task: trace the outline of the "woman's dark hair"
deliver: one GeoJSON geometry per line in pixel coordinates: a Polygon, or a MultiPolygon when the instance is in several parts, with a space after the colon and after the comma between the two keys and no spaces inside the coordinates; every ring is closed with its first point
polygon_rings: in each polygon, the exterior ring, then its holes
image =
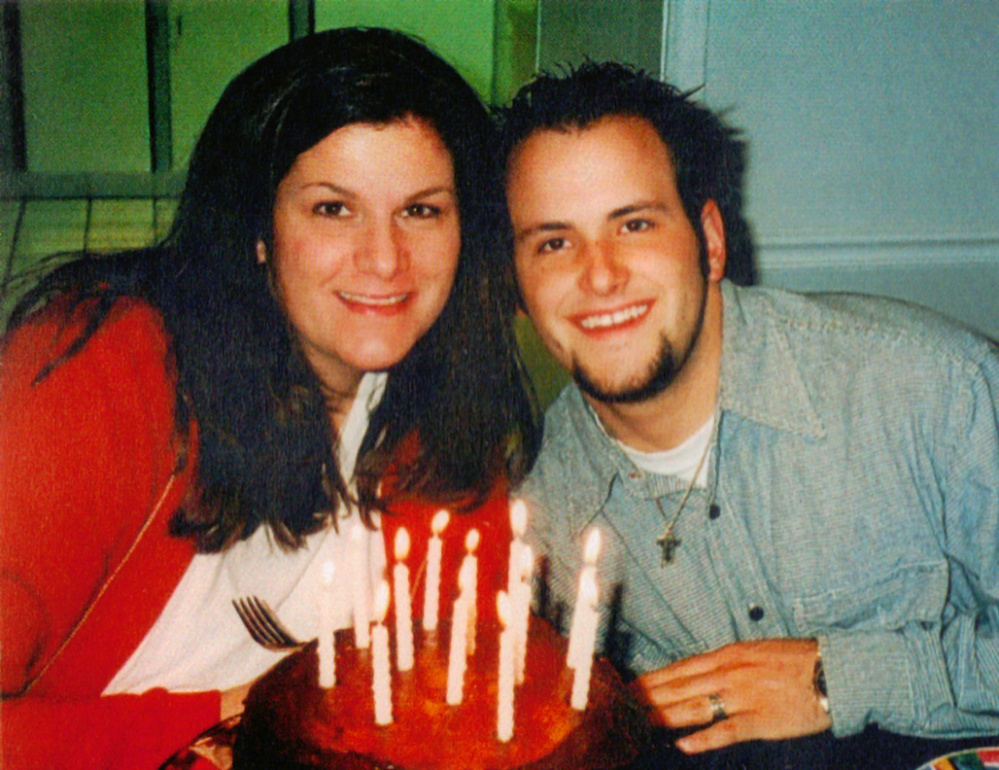
{"type": "Polygon", "coordinates": [[[321,385],[299,351],[282,309],[269,288],[269,268],[256,262],[256,244],[261,240],[270,247],[276,187],[299,155],[339,128],[354,123],[382,124],[408,117],[423,119],[437,131],[452,158],[460,212],[461,250],[452,292],[439,320],[389,375],[384,395],[363,440],[356,473],[357,495],[364,517],[387,504],[378,484],[391,470],[393,494],[414,494],[459,505],[479,502],[505,472],[515,484],[529,468],[538,448],[538,413],[510,326],[516,296],[498,248],[503,211],[494,161],[493,125],[477,96],[452,67],[411,37],[384,29],[338,29],[312,35],[281,47],[251,65],[230,83],[211,115],[194,152],[173,226],[164,242],[153,248],[100,258],[84,258],[54,271],[18,305],[12,326],[43,298],[70,291],[80,302],[95,297],[88,327],[67,354],[78,352],[122,295],[144,297],[163,314],[178,374],[177,425],[185,433],[192,413],[199,426],[198,493],[173,519],[174,533],[193,537],[202,550],[215,551],[269,523],[280,543],[291,547],[320,526],[348,493],[335,459],[335,438],[321,385]]]}

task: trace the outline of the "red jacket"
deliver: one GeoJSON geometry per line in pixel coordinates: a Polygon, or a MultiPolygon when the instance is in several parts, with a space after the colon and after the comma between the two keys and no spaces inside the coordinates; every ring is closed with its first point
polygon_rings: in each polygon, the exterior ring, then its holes
{"type": "MultiPolygon", "coordinates": [[[[166,333],[157,312],[138,300],[121,300],[87,345],[37,384],[31,384],[38,371],[80,334],[83,314],[68,319],[59,304],[20,327],[0,348],[0,685],[0,755],[4,768],[156,768],[164,759],[219,719],[219,692],[184,694],[153,690],[141,695],[99,695],[151,628],[195,554],[191,542],[167,535],[167,523],[191,486],[197,451],[196,429],[184,470],[174,476],[178,447],[173,412],[175,394],[166,333]]],[[[466,517],[453,516],[445,538],[445,575],[456,572],[465,530],[474,525],[484,531],[480,557],[480,611],[488,614],[497,588],[504,584],[509,527],[504,490],[499,489],[483,507],[466,517]]],[[[405,522],[414,540],[408,561],[413,575],[418,576],[435,506],[415,502],[399,506],[398,515],[383,518],[390,564],[395,527],[405,522]]]]}

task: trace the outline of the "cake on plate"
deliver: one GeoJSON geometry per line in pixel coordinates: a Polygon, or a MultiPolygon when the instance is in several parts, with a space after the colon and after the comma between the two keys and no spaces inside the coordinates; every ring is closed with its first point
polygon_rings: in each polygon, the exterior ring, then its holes
{"type": "Polygon", "coordinates": [[[643,709],[634,702],[610,663],[600,657],[593,662],[587,709],[578,711],[570,706],[573,672],[565,667],[566,642],[547,622],[531,617],[524,680],[515,690],[513,738],[506,743],[497,739],[498,632],[489,626],[480,626],[474,653],[469,655],[461,704],[447,705],[448,632],[423,633],[416,627],[416,661],[411,672],[392,671],[393,722],[383,726],[375,725],[371,649],[355,649],[352,630],[340,631],[336,639],[336,685],[326,690],[318,686],[318,658],[315,642],[284,659],[252,687],[238,728],[234,748],[234,770],[344,768],[378,768],[382,770],[423,770],[590,769],[623,767],[635,759],[647,739],[649,730],[643,709]]]}

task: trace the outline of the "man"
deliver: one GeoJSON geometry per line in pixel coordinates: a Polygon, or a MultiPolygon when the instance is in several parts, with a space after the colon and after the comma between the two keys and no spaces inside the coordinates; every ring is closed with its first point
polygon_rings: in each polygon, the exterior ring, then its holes
{"type": "Polygon", "coordinates": [[[534,537],[547,556],[548,603],[566,615],[573,605],[584,532],[596,526],[604,544],[598,567],[608,653],[632,673],[660,723],[683,731],[676,745],[689,755],[758,739],[771,741],[820,734],[829,752],[853,743],[832,738],[865,733],[865,745],[914,746],[930,757],[953,744],[933,741],[999,736],[999,352],[987,342],[924,311],[889,301],[839,295],[810,297],[736,285],[724,277],[730,260],[747,276],[745,229],[739,209],[742,147],[720,119],[673,88],[623,66],[587,64],[562,78],[543,76],[522,90],[502,117],[514,260],[524,306],[546,346],[575,379],[547,413],[543,451],[523,493],[531,503],[534,537]]]}

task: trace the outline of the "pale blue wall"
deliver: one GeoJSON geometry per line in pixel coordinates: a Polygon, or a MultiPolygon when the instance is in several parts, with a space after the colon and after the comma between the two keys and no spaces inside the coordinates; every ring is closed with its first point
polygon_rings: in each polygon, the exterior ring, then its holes
{"type": "MultiPolygon", "coordinates": [[[[750,2],[746,0],[670,0],[662,3],[662,31],[654,50],[633,50],[649,43],[633,35],[620,35],[617,53],[609,51],[603,35],[597,57],[660,63],[660,73],[682,87],[703,86],[703,97],[710,106],[727,109],[732,123],[744,129],[750,143],[749,214],[757,241],[761,283],[795,288],[864,291],[906,298],[936,308],[999,339],[999,32],[999,3],[994,0],[834,0],[750,2]]],[[[578,35],[570,26],[541,26],[541,51],[564,48],[563,40],[578,35]]],[[[648,0],[619,0],[637,13],[648,13],[648,0]]],[[[609,23],[596,13],[573,22],[583,27],[609,23]]],[[[544,23],[546,3],[564,4],[566,0],[540,0],[544,23]]]]}
{"type": "Polygon", "coordinates": [[[750,137],[749,215],[757,230],[762,282],[806,289],[844,289],[889,294],[936,307],[999,338],[999,20],[999,4],[993,0],[864,2],[853,0],[807,3],[784,0],[761,3],[711,2],[706,49],[706,101],[714,106],[730,108],[731,121],[746,128],[750,137]]]}

